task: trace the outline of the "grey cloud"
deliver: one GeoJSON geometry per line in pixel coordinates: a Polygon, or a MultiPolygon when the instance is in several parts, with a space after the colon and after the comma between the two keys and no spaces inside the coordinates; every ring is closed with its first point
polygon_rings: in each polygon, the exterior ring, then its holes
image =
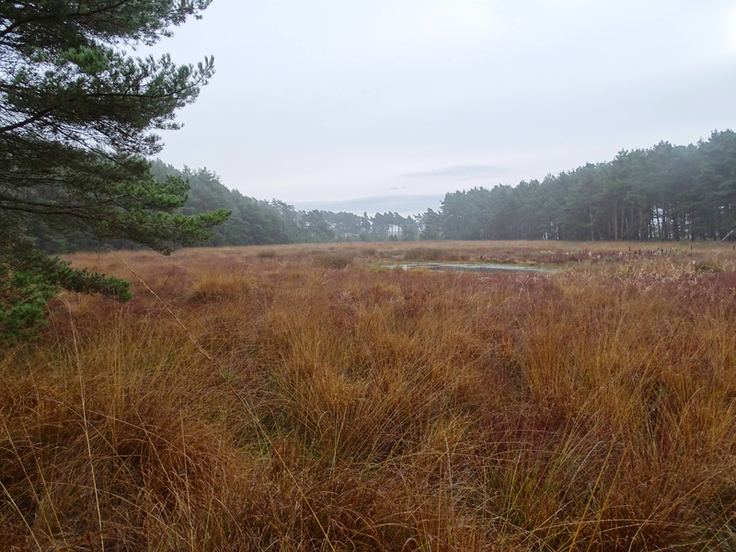
{"type": "Polygon", "coordinates": [[[465,166],[455,166],[441,168],[431,171],[401,174],[402,177],[415,178],[457,178],[466,180],[494,178],[509,173],[507,168],[485,165],[467,165],[465,166]]]}

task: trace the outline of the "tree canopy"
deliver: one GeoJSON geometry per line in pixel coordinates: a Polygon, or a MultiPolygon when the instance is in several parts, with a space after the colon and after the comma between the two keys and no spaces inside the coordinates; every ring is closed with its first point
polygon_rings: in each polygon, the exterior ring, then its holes
{"type": "Polygon", "coordinates": [[[687,146],[675,145],[663,141],[647,149],[622,150],[611,161],[591,163],[538,180],[523,181],[515,186],[500,184],[491,188],[479,187],[447,193],[438,212],[432,209],[408,218],[392,212],[359,215],[351,213],[316,210],[305,213],[279,201],[266,202],[245,197],[234,191],[229,191],[206,169],[178,171],[163,174],[184,174],[192,185],[191,199],[185,208],[187,214],[220,207],[233,210],[233,217],[219,229],[213,244],[242,245],[256,244],[372,240],[576,240],[693,240],[736,239],[736,132],[727,130],[713,132],[709,138],[687,146]]]}
{"type": "Polygon", "coordinates": [[[523,239],[592,240],[640,240],[723,239],[736,236],[736,133],[727,130],[713,132],[708,140],[685,146],[675,146],[665,141],[647,149],[623,150],[611,161],[585,165],[556,175],[548,175],[541,181],[523,181],[516,186],[498,185],[489,189],[481,187],[446,194],[439,214],[429,210],[421,218],[425,229],[421,236],[448,239],[507,240],[523,239]]]}
{"type": "Polygon", "coordinates": [[[186,202],[189,185],[181,178],[171,177],[162,182],[153,176],[148,158],[162,149],[157,130],[176,129],[175,111],[193,101],[215,71],[211,57],[196,65],[176,65],[169,56],[140,58],[129,55],[122,48],[153,44],[191,16],[197,17],[211,0],[79,0],[72,2],[35,0],[0,3],[0,244],[0,334],[15,336],[34,329],[42,317],[42,306],[59,288],[105,293],[117,299],[129,298],[127,282],[73,269],[59,259],[46,257],[38,248],[38,239],[51,233],[80,233],[99,239],[128,239],[166,254],[176,246],[196,244],[212,235],[211,228],[225,220],[229,213],[223,210],[188,217],[179,210],[186,202]]]}

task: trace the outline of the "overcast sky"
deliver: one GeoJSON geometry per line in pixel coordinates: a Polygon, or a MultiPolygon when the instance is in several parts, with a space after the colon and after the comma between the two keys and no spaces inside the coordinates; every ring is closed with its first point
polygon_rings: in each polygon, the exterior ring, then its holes
{"type": "Polygon", "coordinates": [[[298,207],[414,213],[438,206],[445,192],[545,177],[586,163],[611,160],[619,150],[650,147],[662,140],[681,145],[708,138],[712,130],[736,129],[736,3],[732,0],[373,0],[367,3],[347,0],[214,0],[200,21],[190,20],[157,46],[180,63],[198,62],[206,55],[215,55],[216,74],[195,103],[179,112],[184,129],[165,133],[162,160],[175,166],[206,167],[218,173],[226,186],[260,199],[281,199],[298,207]]]}

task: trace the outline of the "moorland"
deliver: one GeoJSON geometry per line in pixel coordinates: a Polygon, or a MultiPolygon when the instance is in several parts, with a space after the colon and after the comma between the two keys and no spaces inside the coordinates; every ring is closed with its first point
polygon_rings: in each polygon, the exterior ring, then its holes
{"type": "Polygon", "coordinates": [[[65,291],[49,305],[49,325],[35,340],[4,350],[0,359],[0,550],[238,550],[512,550],[734,550],[736,536],[736,250],[727,243],[571,243],[539,242],[413,242],[186,249],[167,257],[140,251],[73,254],[71,263],[131,280],[134,299],[125,303],[65,291]],[[478,274],[394,268],[399,262],[495,262],[563,269],[557,273],[478,274]]]}

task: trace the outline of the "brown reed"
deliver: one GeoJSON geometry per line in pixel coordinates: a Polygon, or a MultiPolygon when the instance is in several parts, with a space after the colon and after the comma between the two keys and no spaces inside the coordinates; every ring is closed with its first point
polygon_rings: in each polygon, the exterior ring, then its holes
{"type": "MultiPolygon", "coordinates": [[[[457,243],[288,246],[184,250],[166,258],[143,252],[119,252],[166,306],[134,282],[134,300],[124,305],[98,298],[64,293],[50,307],[51,326],[39,340],[4,352],[0,364],[0,549],[5,550],[470,550],[732,550],[736,545],[736,294],[735,256],[729,246],[650,244],[646,250],[633,244],[457,243]],[[557,274],[487,274],[441,273],[385,268],[407,257],[415,259],[514,262],[566,268],[557,274]],[[207,358],[169,312],[169,308],[212,360],[207,358]]],[[[109,254],[78,254],[73,263],[130,278],[121,262],[109,254]]]]}

